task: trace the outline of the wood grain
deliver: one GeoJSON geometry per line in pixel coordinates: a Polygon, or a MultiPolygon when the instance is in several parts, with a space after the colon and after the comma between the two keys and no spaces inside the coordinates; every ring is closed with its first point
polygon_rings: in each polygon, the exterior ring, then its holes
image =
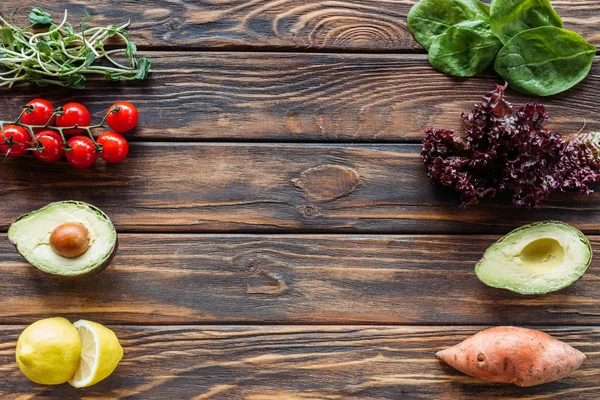
{"type": "MultiPolygon", "coordinates": [[[[0,98],[3,119],[17,118],[21,105],[38,96],[46,97],[58,106],[71,101],[83,102],[99,121],[114,101],[128,100],[137,105],[141,113],[139,128],[128,136],[136,140],[175,140],[198,141],[216,140],[255,141],[285,141],[420,142],[427,127],[462,129],[461,113],[467,111],[498,83],[503,83],[497,76],[489,74],[469,79],[452,78],[431,69],[425,55],[397,55],[265,53],[146,53],[154,62],[154,72],[149,80],[141,84],[123,85],[98,81],[85,90],[63,91],[52,88],[41,89],[28,84],[0,98]]],[[[600,131],[600,111],[597,106],[597,94],[600,90],[600,63],[597,62],[584,82],[560,96],[544,99],[528,97],[509,92],[508,99],[519,106],[526,102],[541,101],[547,105],[551,120],[547,126],[565,134],[573,134],[583,129],[587,132],[600,131]]]]}
{"type": "MultiPolygon", "coordinates": [[[[63,280],[42,273],[22,260],[5,236],[0,237],[0,263],[2,303],[0,310],[0,324],[27,324],[41,318],[56,314],[114,324],[266,323],[277,324],[391,324],[592,325],[600,324],[600,294],[597,287],[600,275],[596,260],[581,280],[559,292],[542,296],[524,296],[486,286],[474,275],[474,266],[485,251],[499,236],[434,236],[258,235],[192,235],[122,234],[120,238],[120,248],[112,266],[94,278],[76,281],[63,280]]],[[[596,255],[600,253],[600,238],[595,235],[591,238],[596,255]]]]}
{"type": "Polygon", "coordinates": [[[135,143],[127,160],[123,164],[108,166],[99,162],[92,170],[75,170],[65,163],[49,165],[28,159],[1,159],[3,190],[0,194],[0,229],[5,230],[19,215],[41,207],[51,202],[71,199],[89,202],[104,210],[114,221],[121,232],[333,232],[356,233],[367,232],[390,233],[506,233],[510,229],[530,222],[558,218],[589,233],[600,233],[599,195],[557,194],[540,210],[530,211],[512,206],[509,199],[494,199],[465,210],[458,207],[459,203],[455,195],[428,183],[417,145],[232,144],[218,143],[135,143]],[[298,180],[314,169],[323,167],[333,175],[310,180],[300,189],[298,180]],[[357,183],[354,174],[338,175],[333,165],[352,170],[360,181],[352,191],[346,191],[357,183]],[[315,192],[329,198],[314,197],[315,192]]]}
{"type": "MultiPolygon", "coordinates": [[[[460,116],[500,79],[490,72],[474,79],[454,79],[434,71],[406,27],[406,15],[415,0],[193,0],[125,1],[73,0],[62,2],[5,0],[0,6],[3,16],[19,7],[22,19],[33,4],[58,13],[66,7],[75,22],[88,10],[99,25],[132,19],[132,35],[141,52],[155,62],[151,80],[129,86],[93,80],[84,92],[25,86],[0,94],[2,118],[16,117],[19,106],[34,97],[46,97],[58,105],[71,101],[83,102],[98,119],[113,101],[130,100],[141,112],[140,128],[128,136],[133,143],[127,162],[110,167],[100,163],[91,171],[77,171],[64,164],[47,165],[31,160],[1,160],[0,230],[4,232],[16,217],[53,201],[69,199],[89,201],[111,215],[120,232],[121,247],[112,266],[93,279],[70,281],[48,276],[23,261],[4,235],[0,233],[0,399],[46,398],[239,399],[456,399],[505,398],[546,399],[598,397],[600,319],[596,261],[581,280],[559,293],[527,297],[486,287],[474,276],[473,266],[488,245],[515,226],[544,219],[561,219],[591,234],[600,234],[598,195],[559,195],[535,212],[517,209],[501,198],[467,210],[458,209],[456,197],[427,183],[417,143],[426,127],[460,128],[460,116]],[[587,362],[573,376],[556,383],[527,389],[479,383],[438,362],[433,354],[490,325],[535,325],[589,354],[587,362]],[[125,359],[112,377],[86,390],[33,385],[18,371],[13,358],[16,340],[26,324],[55,314],[113,324],[125,348],[125,359]]],[[[566,134],[600,129],[597,95],[600,85],[600,68],[597,63],[584,83],[558,97],[543,99],[553,118],[548,126],[566,134]]],[[[598,0],[553,1],[565,24],[598,45],[598,0]]],[[[537,99],[510,93],[510,100],[517,104],[537,99]]],[[[590,237],[595,251],[600,252],[600,236],[590,237]]]]}
{"type": "Polygon", "coordinates": [[[84,398],[203,399],[245,399],[250,400],[307,399],[481,399],[484,392],[485,398],[522,399],[596,399],[598,390],[600,328],[594,327],[570,328],[547,328],[543,330],[588,354],[588,358],[579,370],[563,380],[530,388],[479,382],[443,364],[434,357],[436,351],[455,344],[483,328],[476,327],[326,327],[322,326],[268,327],[117,327],[115,331],[124,348],[124,359],[108,379],[90,388],[77,390],[65,385],[46,387],[33,384],[20,373],[14,361],[16,340],[23,327],[0,327],[0,369],[3,377],[0,388],[3,399],[32,398],[84,398]]]}
{"type": "MultiPolygon", "coordinates": [[[[227,0],[129,1],[72,0],[58,3],[50,0],[23,1],[7,0],[0,5],[0,12],[6,14],[20,7],[24,16],[31,6],[40,6],[51,11],[57,18],[66,7],[77,25],[87,8],[97,24],[116,24],[131,18],[133,37],[140,46],[198,49],[212,48],[233,49],[243,48],[270,49],[349,51],[423,51],[414,40],[406,25],[406,17],[415,0],[371,0],[366,2],[361,0],[227,0]]],[[[564,0],[552,2],[557,12],[562,16],[566,28],[576,30],[594,44],[600,44],[600,34],[597,29],[598,20],[595,16],[600,12],[600,0],[564,0]]]]}

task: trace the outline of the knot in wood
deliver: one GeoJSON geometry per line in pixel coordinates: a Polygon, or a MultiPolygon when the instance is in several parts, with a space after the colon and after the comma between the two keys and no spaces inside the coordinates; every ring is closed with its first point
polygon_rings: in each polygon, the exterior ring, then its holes
{"type": "Polygon", "coordinates": [[[302,214],[307,218],[313,218],[318,215],[318,211],[315,207],[311,205],[307,205],[302,208],[302,214]]]}
{"type": "Polygon", "coordinates": [[[346,196],[354,191],[360,182],[360,176],[354,169],[338,165],[321,165],[321,166],[310,168],[302,172],[299,178],[292,180],[296,187],[302,190],[305,197],[314,201],[325,202],[334,200],[346,196]]]}
{"type": "Polygon", "coordinates": [[[255,262],[251,262],[246,265],[246,271],[249,272],[256,272],[258,270],[258,266],[255,262]]]}

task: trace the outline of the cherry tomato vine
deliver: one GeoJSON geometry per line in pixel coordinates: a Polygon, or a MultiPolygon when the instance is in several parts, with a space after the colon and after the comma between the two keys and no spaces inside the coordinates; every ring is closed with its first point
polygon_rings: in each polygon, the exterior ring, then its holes
{"type": "Polygon", "coordinates": [[[0,154],[13,158],[21,157],[32,151],[37,160],[54,163],[65,157],[74,168],[88,168],[95,164],[98,156],[108,163],[119,163],[127,156],[129,148],[128,142],[121,134],[130,131],[138,124],[138,110],[129,102],[118,102],[112,105],[98,124],[90,125],[91,117],[86,107],[78,103],[70,103],[58,108],[53,108],[49,102],[43,99],[34,99],[23,107],[17,119],[13,121],[0,121],[0,154]],[[107,124],[113,131],[103,133],[95,140],[92,130],[106,128],[107,124]]]}

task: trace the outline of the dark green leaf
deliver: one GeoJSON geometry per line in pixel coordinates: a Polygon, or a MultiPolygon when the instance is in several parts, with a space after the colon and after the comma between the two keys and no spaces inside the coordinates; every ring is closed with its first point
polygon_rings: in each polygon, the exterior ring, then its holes
{"type": "Polygon", "coordinates": [[[68,61],[68,59],[64,52],[60,50],[59,50],[52,52],[52,58],[57,61],[65,63],[64,62],[68,61]]]}
{"type": "Polygon", "coordinates": [[[86,83],[86,79],[83,75],[79,74],[77,74],[68,77],[68,81],[69,85],[71,88],[80,89],[84,88],[86,83]]]}
{"type": "Polygon", "coordinates": [[[128,43],[127,41],[126,53],[125,51],[126,57],[127,57],[131,59],[135,58],[137,50],[137,48],[135,44],[133,42],[129,41],[128,43]]]}
{"type": "MultiPolygon", "coordinates": [[[[50,33],[49,37],[52,41],[53,40],[57,41],[61,39],[61,34],[57,31],[53,31],[55,32],[50,33]]],[[[56,25],[52,24],[49,29],[51,31],[56,28],[56,25]]]]}
{"type": "Polygon", "coordinates": [[[38,41],[36,44],[36,46],[37,50],[38,50],[45,55],[50,55],[52,51],[52,50],[48,44],[44,41],[38,41]]]}
{"type": "Polygon", "coordinates": [[[514,89],[527,94],[547,96],[562,92],[574,86],[586,77],[590,70],[596,53],[596,48],[577,33],[559,28],[553,27],[539,27],[519,33],[506,43],[497,56],[494,68],[509,84],[514,89]]]}
{"type": "Polygon", "coordinates": [[[150,71],[151,66],[151,62],[146,58],[141,58],[143,59],[140,59],[137,73],[135,77],[139,80],[143,80],[146,79],[150,71]]]}
{"type": "Polygon", "coordinates": [[[90,66],[94,63],[95,59],[95,54],[91,51],[87,53],[85,62],[84,64],[84,68],[86,68],[90,66]]]}
{"type": "Polygon", "coordinates": [[[477,0],[421,0],[412,7],[408,15],[407,21],[409,29],[413,34],[415,38],[425,49],[429,49],[436,36],[440,35],[452,26],[470,20],[482,20],[487,21],[489,17],[489,7],[477,0]]]}
{"type": "Polygon", "coordinates": [[[13,48],[14,37],[11,28],[7,27],[5,27],[0,30],[1,37],[3,43],[11,48],[13,48]]]}
{"type": "Polygon", "coordinates": [[[505,44],[514,36],[523,31],[534,28],[545,26],[552,26],[562,28],[563,24],[561,18],[552,7],[549,0],[492,0],[491,4],[490,17],[491,27],[494,34],[505,44]]]}
{"type": "Polygon", "coordinates": [[[429,50],[429,61],[434,68],[447,74],[463,77],[474,76],[483,71],[493,64],[496,55],[502,47],[500,40],[493,34],[487,21],[466,21],[451,27],[442,34],[436,37],[429,50]]]}
{"type": "Polygon", "coordinates": [[[117,28],[113,25],[109,25],[105,28],[107,29],[108,37],[110,37],[114,36],[117,32],[117,28]]]}
{"type": "Polygon", "coordinates": [[[49,25],[53,23],[51,15],[44,11],[42,9],[38,7],[34,7],[29,15],[29,20],[31,24],[38,25],[49,25]]]}
{"type": "Polygon", "coordinates": [[[66,27],[68,28],[65,28],[66,35],[63,39],[66,48],[75,38],[75,35],[73,31],[70,27],[66,27]]]}

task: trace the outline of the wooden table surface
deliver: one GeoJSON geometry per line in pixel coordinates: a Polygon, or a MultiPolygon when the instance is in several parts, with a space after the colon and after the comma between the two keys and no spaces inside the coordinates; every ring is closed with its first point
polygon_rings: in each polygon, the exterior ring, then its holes
{"type": "MultiPolygon", "coordinates": [[[[76,23],[87,9],[98,25],[132,20],[132,36],[142,54],[154,61],[153,75],[146,83],[124,85],[94,81],[83,91],[26,86],[0,93],[2,119],[15,118],[20,105],[39,95],[58,104],[79,100],[98,118],[113,101],[128,100],[139,106],[142,121],[131,137],[131,156],[121,165],[78,171],[63,163],[49,166],[30,160],[0,159],[0,273],[0,398],[265,399],[462,399],[503,398],[548,399],[599,399],[600,382],[600,271],[597,258],[581,281],[555,294],[526,297],[487,287],[478,281],[472,269],[488,245],[516,226],[545,219],[558,219],[573,224],[588,234],[597,252],[600,246],[600,195],[555,195],[540,211],[519,210],[499,198],[466,210],[458,209],[457,197],[429,184],[419,155],[421,138],[426,127],[460,127],[460,116],[500,79],[491,72],[472,79],[454,79],[434,71],[406,26],[406,16],[414,0],[267,0],[91,1],[5,0],[0,6],[3,16],[18,8],[24,16],[31,6],[41,6],[57,16],[65,6],[76,23]],[[87,201],[101,208],[114,220],[122,242],[112,267],[94,278],[77,282],[54,279],[23,262],[4,234],[15,217],[51,202],[69,199],[87,201]],[[584,351],[589,357],[580,370],[564,380],[530,389],[478,382],[437,361],[434,353],[492,325],[535,326],[584,351]],[[52,315],[88,319],[109,325],[119,336],[126,354],[113,376],[90,388],[80,391],[67,385],[44,387],[29,382],[14,363],[15,340],[27,324],[52,315]]],[[[600,130],[600,66],[597,61],[586,81],[562,95],[543,100],[552,116],[549,126],[565,133],[600,130]]],[[[600,46],[600,0],[552,1],[567,26],[600,46]]],[[[509,92],[509,99],[517,104],[535,99],[509,92]]]]}

